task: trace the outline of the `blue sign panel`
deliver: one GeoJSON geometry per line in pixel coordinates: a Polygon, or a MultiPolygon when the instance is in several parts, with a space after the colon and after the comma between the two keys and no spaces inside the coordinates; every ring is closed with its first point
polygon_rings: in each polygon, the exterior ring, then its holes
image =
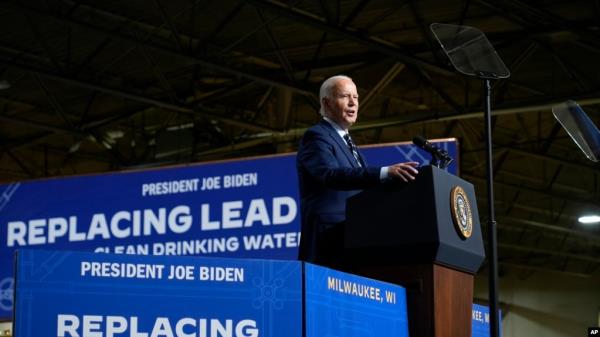
{"type": "Polygon", "coordinates": [[[408,326],[406,296],[405,289],[399,286],[354,275],[306,263],[305,268],[305,311],[306,337],[336,336],[355,337],[408,337],[408,326]]]}
{"type": "MultiPolygon", "coordinates": [[[[89,251],[122,254],[159,255],[188,255],[245,258],[296,259],[300,237],[299,197],[295,154],[283,155],[167,168],[21,182],[0,186],[0,309],[0,319],[8,319],[12,316],[13,252],[19,248],[28,248],[89,251]]],[[[413,160],[427,165],[430,155],[408,143],[367,147],[362,149],[370,165],[382,165],[413,160]]],[[[457,141],[449,140],[435,143],[457,158],[457,141]]],[[[448,170],[454,174],[457,170],[454,163],[448,170]]]]}
{"type": "Polygon", "coordinates": [[[161,257],[26,250],[17,253],[15,324],[14,337],[35,337],[53,335],[64,337],[95,336],[138,336],[217,337],[302,336],[301,263],[293,261],[184,257],[161,257]]]}
{"type": "MultiPolygon", "coordinates": [[[[477,304],[473,304],[472,311],[472,337],[490,337],[490,320],[489,307],[477,304]]],[[[502,336],[501,325],[500,326],[500,336],[502,336]]],[[[500,318],[498,322],[502,322],[500,318]]],[[[499,315],[501,319],[501,314],[501,312],[499,315]]]]}

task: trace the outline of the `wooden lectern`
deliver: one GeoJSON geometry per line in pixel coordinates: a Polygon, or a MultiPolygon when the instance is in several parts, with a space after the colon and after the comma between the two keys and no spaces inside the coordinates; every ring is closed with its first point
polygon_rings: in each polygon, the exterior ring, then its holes
{"type": "Polygon", "coordinates": [[[407,289],[410,337],[471,337],[471,313],[473,297],[473,279],[485,256],[473,185],[436,167],[427,166],[420,169],[417,179],[409,183],[389,183],[361,192],[348,200],[345,233],[345,244],[353,273],[402,285],[407,289]]]}

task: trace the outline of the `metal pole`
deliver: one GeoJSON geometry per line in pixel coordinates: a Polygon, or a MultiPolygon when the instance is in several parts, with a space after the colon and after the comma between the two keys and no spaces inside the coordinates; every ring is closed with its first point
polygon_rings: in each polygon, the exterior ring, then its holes
{"type": "Polygon", "coordinates": [[[492,150],[491,113],[491,88],[490,79],[484,77],[484,84],[485,100],[484,113],[486,133],[486,151],[487,173],[488,211],[489,211],[488,228],[488,244],[489,286],[490,316],[490,337],[499,337],[498,292],[497,280],[498,276],[497,257],[497,239],[496,235],[497,231],[496,226],[494,206],[493,175],[492,150]]]}

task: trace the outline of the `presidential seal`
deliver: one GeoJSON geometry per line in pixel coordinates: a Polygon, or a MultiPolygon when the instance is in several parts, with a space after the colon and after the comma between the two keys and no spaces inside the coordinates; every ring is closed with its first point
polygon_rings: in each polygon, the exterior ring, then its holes
{"type": "Polygon", "coordinates": [[[471,206],[468,199],[465,191],[459,186],[452,187],[451,194],[450,203],[453,221],[456,229],[460,237],[464,240],[470,237],[472,233],[473,223],[471,206]]]}

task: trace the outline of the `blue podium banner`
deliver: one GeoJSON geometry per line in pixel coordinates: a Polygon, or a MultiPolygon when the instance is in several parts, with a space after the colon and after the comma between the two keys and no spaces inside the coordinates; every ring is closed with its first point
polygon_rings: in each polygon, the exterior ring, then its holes
{"type": "MultiPolygon", "coordinates": [[[[305,263],[303,276],[302,263],[293,261],[192,257],[140,256],[61,251],[23,250],[18,252],[17,259],[14,337],[36,337],[50,334],[62,337],[96,336],[117,337],[133,336],[138,337],[268,337],[373,336],[408,336],[408,327],[405,289],[399,286],[305,263]]],[[[472,337],[489,337],[489,309],[474,303],[472,315],[472,337]]]]}
{"type": "MultiPolygon", "coordinates": [[[[149,255],[183,255],[294,260],[297,256],[300,237],[300,213],[295,153],[282,155],[146,170],[21,182],[0,186],[0,305],[0,320],[12,317],[13,254],[16,249],[27,248],[58,250],[76,250],[107,253],[149,255]]],[[[428,164],[430,155],[408,143],[397,143],[361,148],[370,165],[383,165],[410,160],[428,164]]],[[[446,149],[452,157],[457,157],[457,141],[451,139],[436,142],[437,146],[446,149]]],[[[457,168],[454,162],[447,170],[456,174],[457,168]]]]}
{"type": "Polygon", "coordinates": [[[64,337],[95,336],[119,337],[123,336],[224,337],[251,337],[302,336],[302,289],[301,262],[290,261],[188,257],[161,257],[30,250],[24,250],[17,253],[15,324],[14,337],[35,337],[53,335],[64,337]]]}
{"type": "Polygon", "coordinates": [[[408,320],[407,315],[406,292],[403,287],[350,274],[306,263],[305,268],[305,311],[306,337],[338,336],[351,337],[408,337],[408,320]]]}
{"type": "MultiPolygon", "coordinates": [[[[472,311],[472,337],[490,337],[490,320],[489,307],[477,304],[473,304],[472,311]]],[[[500,337],[502,336],[501,323],[500,325],[500,337]]],[[[499,322],[501,322],[501,312],[500,315],[499,322]]]]}

